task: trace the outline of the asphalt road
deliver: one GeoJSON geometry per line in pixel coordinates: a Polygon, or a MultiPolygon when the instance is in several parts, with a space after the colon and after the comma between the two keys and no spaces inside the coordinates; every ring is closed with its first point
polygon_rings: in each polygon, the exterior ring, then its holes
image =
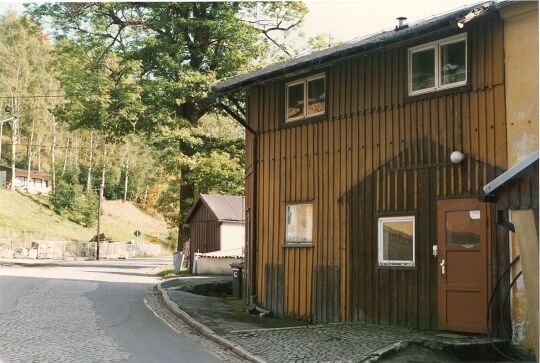
{"type": "Polygon", "coordinates": [[[154,276],[160,266],[171,263],[171,258],[159,259],[154,258],[113,261],[82,261],[64,262],[20,261],[13,263],[0,260],[0,361],[10,362],[220,362],[220,355],[215,346],[192,334],[186,327],[184,332],[181,327],[174,330],[160,318],[155,309],[150,311],[148,299],[153,298],[152,288],[159,280],[154,276]]]}

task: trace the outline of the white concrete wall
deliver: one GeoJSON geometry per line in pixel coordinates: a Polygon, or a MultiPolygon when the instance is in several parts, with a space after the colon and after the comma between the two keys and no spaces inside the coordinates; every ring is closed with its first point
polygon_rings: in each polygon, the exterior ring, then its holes
{"type": "Polygon", "coordinates": [[[221,239],[221,246],[220,251],[226,251],[236,249],[244,247],[245,227],[244,223],[237,223],[223,222],[220,227],[221,239]]]}
{"type": "Polygon", "coordinates": [[[240,262],[244,259],[236,258],[218,258],[199,256],[195,253],[194,260],[194,266],[193,273],[197,275],[232,275],[232,270],[230,264],[234,262],[240,262]]]}

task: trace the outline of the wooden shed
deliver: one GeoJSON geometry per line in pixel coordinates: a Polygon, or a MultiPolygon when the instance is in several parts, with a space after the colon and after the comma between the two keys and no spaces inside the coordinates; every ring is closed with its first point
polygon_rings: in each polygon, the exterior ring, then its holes
{"type": "Polygon", "coordinates": [[[244,197],[240,196],[201,194],[189,213],[186,220],[189,225],[190,235],[190,270],[193,265],[193,257],[195,253],[204,253],[218,251],[228,251],[242,249],[244,246],[245,235],[244,218],[244,197]]]}
{"type": "MultiPolygon", "coordinates": [[[[250,299],[278,315],[321,322],[334,321],[363,321],[419,328],[485,333],[487,305],[497,279],[509,263],[508,233],[495,224],[496,206],[480,202],[483,186],[507,170],[507,128],[505,94],[504,22],[499,11],[506,5],[493,2],[469,7],[330,48],[222,82],[213,87],[221,106],[247,128],[246,195],[246,240],[247,292],[250,299]],[[247,108],[242,116],[232,108],[245,91],[247,108]]],[[[502,289],[495,294],[490,322],[496,335],[501,329],[500,317],[509,315],[508,306],[501,316],[502,295],[510,280],[504,280],[502,289]]]]}

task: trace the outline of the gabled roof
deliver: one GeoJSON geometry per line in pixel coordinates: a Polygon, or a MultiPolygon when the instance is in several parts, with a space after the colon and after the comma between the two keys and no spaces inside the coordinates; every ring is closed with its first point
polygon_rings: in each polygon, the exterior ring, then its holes
{"type": "Polygon", "coordinates": [[[513,166],[505,172],[484,186],[483,189],[485,194],[491,194],[513,182],[516,179],[523,175],[533,165],[538,162],[539,158],[539,151],[535,151],[523,160],[519,162],[513,166]]]}
{"type": "Polygon", "coordinates": [[[185,222],[189,223],[195,212],[203,202],[211,210],[219,221],[244,221],[244,196],[222,195],[201,194],[199,198],[192,208],[187,217],[185,222]]]}
{"type": "Polygon", "coordinates": [[[434,16],[420,21],[405,28],[388,30],[384,31],[322,50],[313,53],[277,63],[265,68],[231,78],[214,85],[213,91],[218,94],[223,94],[233,90],[247,87],[255,83],[297,72],[307,72],[312,68],[339,58],[348,56],[369,50],[386,46],[399,42],[408,40],[452,25],[458,30],[458,21],[464,23],[484,15],[501,6],[503,2],[495,6],[495,1],[482,2],[443,14],[434,16]]]}

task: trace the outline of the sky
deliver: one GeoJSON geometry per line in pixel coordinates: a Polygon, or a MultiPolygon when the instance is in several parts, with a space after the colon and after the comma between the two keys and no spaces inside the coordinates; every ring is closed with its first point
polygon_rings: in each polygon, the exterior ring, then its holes
{"type": "MultiPolygon", "coordinates": [[[[382,0],[374,1],[360,0],[338,1],[319,0],[306,2],[309,12],[305,19],[304,30],[307,38],[322,33],[330,35],[338,41],[346,41],[388,29],[393,28],[396,22],[395,17],[404,16],[408,18],[408,22],[411,23],[427,17],[479,2],[464,0],[422,0],[410,1],[404,0],[398,1],[382,0]]],[[[22,2],[12,2],[0,0],[0,15],[11,9],[21,13],[24,9],[22,2]]]]}

